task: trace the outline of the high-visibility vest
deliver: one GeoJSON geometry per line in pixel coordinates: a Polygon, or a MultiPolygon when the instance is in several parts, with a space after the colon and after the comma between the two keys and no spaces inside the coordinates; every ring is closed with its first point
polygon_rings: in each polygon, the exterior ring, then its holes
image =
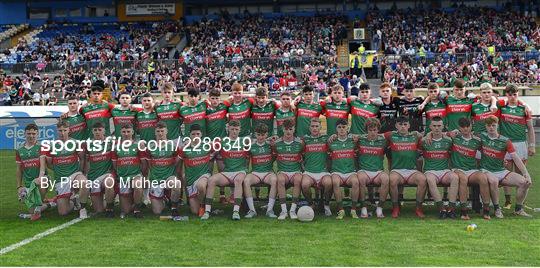
{"type": "Polygon", "coordinates": [[[155,62],[149,62],[148,65],[147,69],[149,73],[150,72],[151,72],[155,70],[154,63],[155,62]]]}
{"type": "Polygon", "coordinates": [[[495,54],[495,46],[489,46],[488,48],[488,52],[490,56],[494,56],[495,54]]]}
{"type": "Polygon", "coordinates": [[[359,54],[363,54],[365,52],[365,48],[362,44],[358,49],[359,54]]]}
{"type": "Polygon", "coordinates": [[[351,64],[351,68],[361,68],[362,66],[361,62],[358,56],[355,56],[351,61],[350,66],[351,64]]]}
{"type": "Polygon", "coordinates": [[[426,53],[424,48],[422,45],[419,50],[418,55],[421,57],[426,57],[426,53]]]}

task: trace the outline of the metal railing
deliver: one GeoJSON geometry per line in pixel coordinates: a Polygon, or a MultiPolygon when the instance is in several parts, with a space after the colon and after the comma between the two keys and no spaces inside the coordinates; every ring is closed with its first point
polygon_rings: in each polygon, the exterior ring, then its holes
{"type": "MultiPolygon", "coordinates": [[[[171,68],[186,67],[190,65],[198,67],[223,66],[229,68],[236,66],[240,68],[246,65],[277,68],[282,67],[302,68],[306,64],[311,64],[319,62],[328,63],[337,63],[337,56],[323,55],[325,56],[306,55],[301,56],[293,56],[286,58],[281,57],[233,58],[202,60],[198,61],[193,58],[188,62],[181,62],[175,59],[162,59],[154,60],[157,67],[166,67],[171,68]]],[[[0,63],[0,68],[10,73],[21,73],[25,70],[38,70],[45,73],[50,73],[62,71],[69,69],[82,68],[88,71],[95,69],[127,69],[146,70],[148,59],[143,60],[123,61],[54,61],[46,63],[42,62],[0,63]]],[[[452,62],[458,64],[473,62],[477,59],[484,56],[488,56],[488,52],[446,53],[438,53],[426,52],[425,55],[416,54],[412,55],[408,54],[387,54],[379,56],[379,61],[385,59],[388,63],[401,62],[407,62],[414,66],[424,63],[447,62],[452,62]]],[[[506,52],[497,52],[496,56],[501,56],[504,61],[508,61],[517,57],[527,61],[533,59],[540,61],[540,51],[508,51],[506,52]]]]}
{"type": "MultiPolygon", "coordinates": [[[[265,67],[286,67],[300,68],[307,64],[317,62],[336,62],[336,56],[320,56],[304,55],[285,58],[281,57],[239,58],[228,58],[221,60],[215,59],[200,61],[192,59],[188,62],[181,62],[175,59],[162,59],[154,60],[156,67],[166,67],[170,68],[187,67],[189,64],[198,67],[223,66],[229,68],[234,66],[241,67],[247,65],[265,67]]],[[[11,73],[21,73],[25,70],[38,70],[45,73],[49,73],[63,71],[67,69],[78,69],[83,68],[84,70],[101,69],[133,69],[146,70],[147,66],[149,60],[122,61],[55,61],[46,63],[42,62],[1,63],[0,68],[11,73]]]]}
{"type": "MultiPolygon", "coordinates": [[[[418,53],[414,54],[386,54],[383,56],[389,63],[406,61],[413,65],[417,65],[422,63],[451,62],[458,64],[471,63],[480,58],[481,59],[485,56],[489,56],[489,52],[478,52],[456,53],[439,53],[427,52],[422,55],[418,53]]],[[[533,59],[540,60],[540,51],[503,51],[501,52],[496,52],[494,57],[501,57],[505,62],[515,58],[521,58],[527,61],[533,59]]]]}

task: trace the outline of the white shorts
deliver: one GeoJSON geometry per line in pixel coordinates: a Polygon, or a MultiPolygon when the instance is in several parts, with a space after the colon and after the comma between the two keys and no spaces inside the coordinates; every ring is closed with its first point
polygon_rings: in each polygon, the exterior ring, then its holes
{"type": "Polygon", "coordinates": [[[470,176],[476,172],[478,172],[481,170],[474,169],[465,171],[460,169],[455,169],[452,171],[457,172],[459,172],[457,171],[464,173],[468,180],[470,177],[470,176]]]}
{"type": "Polygon", "coordinates": [[[135,177],[141,177],[142,179],[142,174],[138,174],[133,176],[122,178],[118,178],[117,183],[119,183],[119,188],[118,186],[119,191],[119,195],[128,195],[132,193],[132,190],[134,187],[133,181],[135,177]]]}
{"type": "Polygon", "coordinates": [[[416,170],[404,169],[393,169],[395,170],[391,170],[391,172],[395,172],[401,175],[405,181],[405,183],[409,183],[408,181],[412,175],[420,171],[416,170]]]}
{"type": "Polygon", "coordinates": [[[234,181],[238,176],[239,175],[243,174],[245,177],[246,173],[245,171],[240,171],[242,172],[221,172],[222,175],[226,177],[230,184],[234,184],[234,181]]]}
{"type": "Polygon", "coordinates": [[[68,198],[71,196],[72,192],[71,185],[72,187],[72,182],[76,176],[80,175],[84,175],[79,171],[72,174],[66,179],[62,180],[62,179],[56,183],[55,184],[55,190],[57,193],[57,198],[68,198]]]}
{"type": "Polygon", "coordinates": [[[505,170],[494,172],[489,171],[482,169],[482,173],[483,172],[486,174],[490,174],[498,179],[499,183],[500,182],[506,178],[511,172],[507,170],[505,170]]]}
{"type": "Polygon", "coordinates": [[[319,188],[323,177],[325,176],[329,176],[330,174],[327,172],[316,173],[308,172],[304,172],[303,175],[310,177],[312,180],[314,185],[318,188],[319,188]]]}
{"type": "Polygon", "coordinates": [[[152,199],[163,199],[164,195],[165,195],[165,191],[167,188],[167,182],[174,179],[175,180],[177,179],[176,176],[171,176],[166,179],[161,181],[160,182],[159,184],[155,183],[152,183],[152,181],[150,181],[151,185],[149,189],[149,198],[152,199]]]}
{"type": "Polygon", "coordinates": [[[354,172],[347,173],[333,172],[332,175],[336,175],[340,177],[341,183],[341,185],[346,185],[349,179],[354,175],[356,175],[356,173],[354,172]]]}
{"type": "Polygon", "coordinates": [[[200,177],[195,181],[194,181],[192,185],[189,185],[186,187],[188,195],[188,198],[195,198],[198,194],[197,184],[201,179],[205,178],[210,179],[208,178],[212,175],[208,174],[204,174],[200,177]]]}
{"type": "Polygon", "coordinates": [[[450,172],[452,171],[448,169],[443,169],[445,170],[431,170],[425,171],[426,176],[428,173],[433,175],[436,177],[436,181],[438,185],[442,180],[444,176],[450,172]]]}
{"type": "MultiPolygon", "coordinates": [[[[528,158],[528,146],[527,142],[523,141],[521,142],[512,142],[515,149],[516,153],[522,161],[523,160],[527,160],[528,158]]],[[[508,153],[506,153],[505,158],[505,160],[512,160],[512,158],[510,154],[508,153]]]]}
{"type": "Polygon", "coordinates": [[[266,178],[272,174],[272,172],[251,172],[251,174],[259,179],[259,184],[262,183],[266,183],[266,181],[264,180],[268,179],[266,178]]]}
{"type": "Polygon", "coordinates": [[[109,177],[114,178],[111,173],[106,173],[93,180],[90,189],[90,195],[100,195],[106,186],[104,184],[104,180],[109,177]]]}
{"type": "Polygon", "coordinates": [[[298,174],[302,175],[302,173],[300,172],[291,172],[279,171],[278,174],[279,176],[280,173],[285,175],[287,176],[287,180],[286,184],[293,184],[293,183],[292,179],[294,175],[298,174]]]}
{"type": "Polygon", "coordinates": [[[359,173],[361,172],[365,173],[368,177],[368,181],[365,183],[369,184],[373,184],[376,177],[377,178],[381,173],[382,175],[383,171],[374,171],[360,170],[359,173]]]}

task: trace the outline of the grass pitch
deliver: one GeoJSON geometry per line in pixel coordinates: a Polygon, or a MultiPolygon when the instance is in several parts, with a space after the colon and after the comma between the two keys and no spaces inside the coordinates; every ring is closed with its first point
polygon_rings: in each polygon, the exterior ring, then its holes
{"type": "MultiPolygon", "coordinates": [[[[413,203],[406,205],[399,220],[391,219],[389,208],[385,209],[386,219],[353,220],[347,217],[343,222],[317,215],[314,222],[305,223],[289,220],[281,222],[260,216],[253,220],[243,219],[237,223],[230,220],[232,206],[221,207],[226,212],[203,223],[191,215],[188,222],[160,221],[147,211],[144,220],[91,218],[80,222],[0,256],[0,266],[207,266],[440,266],[499,266],[503,265],[524,266],[540,266],[540,214],[527,210],[535,217],[528,219],[513,216],[509,210],[505,210],[506,219],[486,221],[476,214],[472,214],[472,221],[450,220],[438,220],[435,207],[427,207],[425,221],[413,217],[413,203]],[[469,223],[477,223],[478,229],[470,233],[464,230],[469,223]]],[[[42,220],[34,223],[17,217],[26,208],[17,201],[15,174],[14,151],[0,151],[0,249],[13,244],[76,218],[78,214],[73,213],[67,217],[59,217],[56,211],[44,212],[42,220]]],[[[526,204],[530,207],[540,207],[540,155],[531,158],[528,168],[534,180],[526,204]]],[[[187,214],[187,207],[183,207],[182,212],[187,214]]]]}

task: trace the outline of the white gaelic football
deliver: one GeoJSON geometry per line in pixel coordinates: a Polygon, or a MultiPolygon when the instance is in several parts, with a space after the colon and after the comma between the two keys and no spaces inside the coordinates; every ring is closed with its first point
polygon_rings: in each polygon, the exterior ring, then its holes
{"type": "Polygon", "coordinates": [[[303,206],[299,208],[297,212],[298,220],[304,222],[309,222],[313,220],[314,218],[314,213],[313,209],[309,206],[303,206]]]}

